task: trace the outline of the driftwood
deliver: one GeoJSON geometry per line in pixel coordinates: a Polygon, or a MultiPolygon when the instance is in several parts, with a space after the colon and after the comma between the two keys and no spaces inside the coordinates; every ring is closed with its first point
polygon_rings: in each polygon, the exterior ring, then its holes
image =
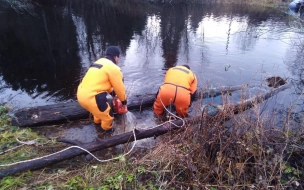
{"type": "Polygon", "coordinates": [[[282,91],[290,87],[291,85],[290,83],[286,84],[287,83],[283,83],[285,84],[279,87],[277,86],[271,90],[267,92],[253,97],[245,100],[241,100],[241,101],[235,104],[233,110],[234,110],[234,114],[238,114],[240,112],[251,108],[255,105],[260,103],[275,95],[281,91],[282,91]]]}
{"type": "Polygon", "coordinates": [[[287,83],[285,78],[285,80],[282,78],[278,76],[272,76],[274,77],[270,77],[266,79],[268,83],[268,86],[271,87],[277,88],[278,87],[286,84],[287,83]]]}
{"type": "MultiPolygon", "coordinates": [[[[89,112],[81,107],[77,102],[72,102],[68,103],[64,103],[42,106],[21,109],[16,111],[12,119],[11,126],[27,127],[31,127],[47,125],[66,123],[67,122],[80,119],[89,118],[89,112]]],[[[145,95],[139,95],[128,99],[128,110],[138,110],[143,109],[149,107],[149,108],[153,105],[155,98],[156,94],[147,94],[145,95]]],[[[228,87],[219,87],[215,90],[205,91],[201,91],[196,98],[208,96],[212,91],[212,95],[216,95],[228,92],[242,89],[245,86],[232,86],[228,87]]]]}
{"type": "MultiPolygon", "coordinates": [[[[229,114],[224,116],[221,113],[225,112],[226,113],[231,113],[234,115],[249,109],[258,104],[264,101],[282,91],[290,87],[291,84],[290,83],[286,84],[286,82],[284,85],[274,88],[273,88],[267,92],[257,95],[248,99],[245,99],[238,102],[232,105],[229,104],[224,102],[224,105],[215,105],[215,106],[212,111],[216,110],[219,114],[215,115],[216,117],[215,116],[216,119],[220,118],[224,120],[228,120],[232,117],[229,114]]],[[[202,108],[203,112],[208,115],[208,109],[204,109],[204,105],[202,108]]],[[[210,105],[206,104],[205,107],[206,108],[210,105]]],[[[212,106],[214,107],[213,105],[210,106],[212,106]]]]}
{"type": "MultiPolygon", "coordinates": [[[[6,169],[0,171],[0,178],[10,175],[12,175],[29,170],[33,170],[45,167],[83,154],[87,154],[86,152],[80,149],[76,148],[72,148],[62,152],[43,158],[19,164],[14,165],[6,169]]],[[[81,147],[91,152],[100,150],[122,144],[134,141],[133,132],[129,132],[110,137],[102,140],[98,139],[97,141],[81,145],[81,147]]],[[[231,110],[235,113],[239,113],[240,111],[244,111],[250,108],[256,104],[265,100],[283,90],[289,87],[289,85],[285,85],[278,88],[252,98],[246,101],[241,102],[236,105],[228,105],[225,109],[231,110]]],[[[178,129],[177,125],[179,126],[183,124],[181,120],[171,121],[176,125],[173,125],[170,123],[166,123],[157,127],[141,131],[136,130],[135,132],[137,141],[138,140],[151,137],[156,137],[160,135],[164,134],[172,130],[178,129]]],[[[183,120],[187,123],[194,123],[200,121],[201,117],[196,116],[198,117],[186,118],[183,120]]]]}

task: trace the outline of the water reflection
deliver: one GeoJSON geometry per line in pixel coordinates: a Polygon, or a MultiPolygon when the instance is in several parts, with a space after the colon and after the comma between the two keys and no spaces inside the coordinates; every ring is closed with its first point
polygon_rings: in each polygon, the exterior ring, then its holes
{"type": "Polygon", "coordinates": [[[0,37],[1,45],[0,70],[4,80],[14,91],[21,90],[29,95],[33,95],[33,99],[43,93],[43,98],[49,98],[54,95],[61,101],[69,97],[74,96],[74,89],[73,87],[74,81],[78,76],[77,72],[72,71],[80,69],[78,53],[75,28],[71,17],[61,16],[64,8],[59,5],[56,9],[43,6],[36,10],[37,15],[16,15],[14,11],[7,12],[0,17],[1,27],[1,33],[0,37]]]}
{"type": "Polygon", "coordinates": [[[170,68],[176,65],[177,61],[177,55],[179,48],[182,33],[186,28],[186,21],[188,16],[187,11],[188,10],[183,7],[179,6],[180,7],[169,6],[165,6],[160,13],[161,23],[160,22],[161,28],[161,34],[162,42],[163,56],[165,60],[164,66],[166,70],[167,69],[170,68]]]}
{"type": "Polygon", "coordinates": [[[199,78],[201,88],[207,85],[236,85],[247,82],[254,82],[258,83],[267,75],[286,74],[287,70],[283,64],[282,57],[285,53],[288,45],[281,41],[267,40],[274,36],[287,36],[284,31],[287,27],[282,13],[274,10],[247,6],[224,6],[215,4],[199,6],[176,6],[152,7],[127,3],[120,6],[94,1],[86,1],[54,0],[40,3],[34,10],[34,14],[19,14],[7,7],[1,14],[0,21],[0,72],[2,82],[0,88],[3,93],[0,98],[8,101],[12,96],[16,100],[21,96],[24,103],[34,100],[42,100],[39,104],[47,104],[75,100],[75,94],[79,81],[89,65],[103,54],[108,44],[118,45],[123,52],[119,64],[122,68],[124,74],[127,87],[132,94],[155,93],[162,82],[166,68],[182,64],[189,64],[199,78]],[[277,48],[276,52],[265,51],[265,47],[272,48],[277,48]],[[25,101],[24,95],[29,95],[29,100],[25,101]],[[275,63],[279,69],[272,69],[275,63]]]}
{"type": "Polygon", "coordinates": [[[82,70],[82,60],[87,66],[101,56],[105,49],[107,44],[118,44],[124,53],[134,32],[141,32],[145,22],[145,17],[138,17],[134,14],[125,14],[95,1],[86,2],[80,1],[53,1],[51,2],[41,2],[36,8],[35,15],[19,15],[13,10],[7,9],[4,15],[0,17],[1,27],[0,32],[1,51],[0,64],[2,78],[9,87],[15,91],[20,90],[28,94],[34,99],[38,97],[45,99],[56,97],[56,101],[63,101],[75,98],[75,92],[82,70]]]}
{"type": "MultiPolygon", "coordinates": [[[[299,25],[290,27],[290,18],[283,12],[265,8],[246,6],[211,4],[199,6],[177,6],[151,7],[127,3],[120,6],[112,5],[110,0],[108,4],[95,0],[86,1],[76,0],[54,0],[52,1],[41,1],[32,11],[32,15],[25,11],[20,14],[8,6],[1,6],[0,21],[0,104],[4,102],[17,102],[17,108],[49,104],[57,102],[74,101],[77,87],[82,76],[92,62],[102,56],[108,44],[118,45],[122,52],[119,65],[124,73],[128,96],[143,94],[155,94],[163,80],[167,68],[177,65],[188,64],[199,79],[199,88],[215,88],[219,86],[239,85],[247,83],[263,86],[262,81],[270,76],[278,75],[284,78],[291,78],[297,90],[289,89],[275,97],[261,104],[262,111],[266,107],[271,108],[275,107],[279,108],[270,114],[272,118],[283,109],[284,104],[288,106],[296,104],[299,112],[303,112],[303,103],[302,99],[303,89],[303,43],[300,39],[302,31],[297,29],[299,25]]],[[[86,123],[70,124],[50,129],[48,135],[58,135],[82,142],[91,142],[97,138],[104,138],[99,126],[95,127],[89,119],[86,123]]],[[[135,113],[138,127],[147,129],[156,126],[151,109],[135,113]]],[[[126,122],[123,117],[116,116],[114,135],[133,130],[126,122]]],[[[201,104],[191,106],[190,114],[194,115],[200,113],[201,104]]],[[[149,139],[140,141],[138,145],[153,144],[154,140],[149,139]]],[[[242,97],[236,93],[236,99],[242,97]]],[[[298,120],[304,119],[299,116],[298,120]]]]}

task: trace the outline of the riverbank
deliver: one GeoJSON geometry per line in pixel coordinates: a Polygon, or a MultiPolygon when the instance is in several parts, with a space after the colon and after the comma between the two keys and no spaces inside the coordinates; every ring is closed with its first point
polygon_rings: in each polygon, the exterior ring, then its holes
{"type": "MultiPolygon", "coordinates": [[[[18,189],[22,188],[31,189],[156,189],[183,189],[187,188],[200,189],[204,188],[215,189],[221,189],[225,188],[236,189],[254,188],[258,189],[271,188],[277,189],[302,188],[304,181],[303,171],[304,167],[304,136],[303,122],[300,115],[296,115],[287,109],[285,114],[277,113],[268,117],[262,116],[264,107],[256,104],[252,110],[237,114],[228,122],[224,122],[226,117],[233,114],[227,110],[218,117],[209,117],[205,116],[198,122],[189,122],[180,129],[158,137],[159,142],[152,148],[136,146],[131,152],[132,144],[123,145],[124,153],[118,155],[106,154],[102,161],[89,156],[79,156],[39,170],[30,171],[14,176],[7,176],[1,180],[1,189],[18,189]],[[278,119],[281,122],[278,129],[278,119]]],[[[69,147],[71,145],[46,138],[42,131],[38,134],[27,128],[19,128],[10,126],[10,122],[7,116],[8,108],[1,106],[0,113],[0,138],[1,164],[3,165],[51,154],[69,147]]]]}
{"type": "MultiPolygon", "coordinates": [[[[157,138],[160,142],[152,148],[145,146],[137,146],[128,154],[132,144],[122,145],[123,152],[117,153],[115,149],[104,153],[101,162],[89,156],[80,156],[39,170],[24,172],[14,176],[8,176],[0,180],[1,189],[144,189],[259,189],[301,189],[303,185],[303,154],[304,143],[303,136],[303,120],[302,115],[292,111],[293,105],[286,109],[281,109],[273,113],[265,113],[265,108],[256,103],[254,109],[237,115],[228,122],[224,122],[222,118],[210,118],[204,117],[199,124],[190,124],[179,130],[157,138]],[[107,162],[104,160],[118,158],[107,162]]],[[[55,141],[56,137],[46,139],[46,130],[35,132],[28,128],[19,128],[11,125],[6,115],[8,110],[4,107],[0,108],[0,164],[8,164],[29,159],[36,158],[63,150],[71,145],[55,141]]],[[[52,126],[54,130],[63,126],[52,126]]],[[[88,121],[81,120],[84,126],[88,121]]],[[[224,112],[224,116],[232,114],[224,112]]]]}

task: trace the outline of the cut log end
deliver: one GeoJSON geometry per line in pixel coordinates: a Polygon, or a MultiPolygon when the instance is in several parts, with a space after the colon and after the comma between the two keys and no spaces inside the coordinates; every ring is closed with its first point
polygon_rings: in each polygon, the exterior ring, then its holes
{"type": "Polygon", "coordinates": [[[273,76],[275,77],[270,77],[266,79],[268,83],[269,88],[270,87],[277,88],[281,86],[286,84],[287,83],[286,80],[285,80],[278,76],[273,76]]]}

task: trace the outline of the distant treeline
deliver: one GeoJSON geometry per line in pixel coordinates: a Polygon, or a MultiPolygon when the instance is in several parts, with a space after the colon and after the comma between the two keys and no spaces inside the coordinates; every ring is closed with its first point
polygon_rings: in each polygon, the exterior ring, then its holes
{"type": "MultiPolygon", "coordinates": [[[[99,1],[103,3],[109,3],[107,4],[117,5],[129,3],[129,4],[136,3],[140,3],[161,4],[194,4],[213,3],[234,3],[251,4],[270,5],[279,4],[283,2],[286,2],[286,0],[258,0],[260,1],[254,0],[90,0],[93,1],[99,1]]],[[[13,0],[15,1],[9,0],[0,0],[0,13],[6,9],[9,8],[13,8],[14,10],[22,13],[23,12],[31,13],[31,12],[35,6],[35,5],[39,5],[39,2],[43,1],[41,0],[13,0]]]]}
{"type": "MultiPolygon", "coordinates": [[[[140,3],[141,2],[146,2],[160,4],[172,4],[181,3],[185,4],[190,3],[190,4],[195,3],[200,3],[198,4],[207,3],[233,3],[254,4],[259,4],[263,5],[270,4],[277,4],[288,1],[286,0],[246,0],[128,0],[128,2],[140,3]]],[[[126,2],[126,0],[102,0],[100,1],[109,2],[126,2]]]]}

